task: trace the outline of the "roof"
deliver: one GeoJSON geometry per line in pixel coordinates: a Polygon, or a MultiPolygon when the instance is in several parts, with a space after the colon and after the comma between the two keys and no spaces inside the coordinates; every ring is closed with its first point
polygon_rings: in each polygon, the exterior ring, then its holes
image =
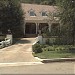
{"type": "Polygon", "coordinates": [[[54,6],[44,5],[30,4],[26,4],[22,3],[22,8],[25,14],[25,18],[26,22],[28,19],[29,21],[34,20],[40,20],[41,21],[49,17],[43,17],[40,13],[40,12],[45,11],[48,13],[51,12],[56,12],[56,8],[58,7],[54,6]],[[36,14],[36,16],[35,17],[31,17],[29,13],[27,13],[31,10],[34,10],[36,14]]]}

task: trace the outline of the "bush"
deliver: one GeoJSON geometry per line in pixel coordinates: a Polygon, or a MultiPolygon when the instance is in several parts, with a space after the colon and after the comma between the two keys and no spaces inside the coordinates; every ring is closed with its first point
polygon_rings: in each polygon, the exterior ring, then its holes
{"type": "Polygon", "coordinates": [[[74,53],[75,53],[75,47],[71,47],[70,49],[69,47],[69,52],[74,53]]]}
{"type": "Polygon", "coordinates": [[[49,37],[46,41],[46,44],[51,45],[57,45],[61,44],[61,40],[60,42],[59,38],[56,37],[52,38],[54,37],[50,38],[49,37]]]}
{"type": "Polygon", "coordinates": [[[60,46],[54,49],[56,50],[54,51],[62,53],[67,52],[69,52],[69,48],[67,47],[60,46]]]}
{"type": "Polygon", "coordinates": [[[56,49],[52,46],[50,46],[46,48],[46,51],[54,51],[56,49]]]}
{"type": "Polygon", "coordinates": [[[33,52],[37,53],[41,53],[42,51],[42,46],[40,44],[36,44],[32,46],[33,52]]]}
{"type": "Polygon", "coordinates": [[[42,44],[41,47],[44,48],[49,47],[49,45],[46,45],[42,44]]]}
{"type": "Polygon", "coordinates": [[[55,45],[51,46],[48,46],[44,48],[43,47],[43,51],[53,51],[61,53],[70,52],[69,47],[71,50],[71,47],[67,45],[68,46],[62,46],[55,45]]]}
{"type": "Polygon", "coordinates": [[[47,39],[46,42],[47,46],[48,45],[51,43],[49,41],[51,40],[47,39]]]}

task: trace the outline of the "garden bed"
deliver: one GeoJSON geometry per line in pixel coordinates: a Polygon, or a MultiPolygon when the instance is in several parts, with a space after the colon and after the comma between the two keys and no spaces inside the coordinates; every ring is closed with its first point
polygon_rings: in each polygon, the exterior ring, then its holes
{"type": "Polygon", "coordinates": [[[39,48],[36,48],[36,49],[40,49],[41,51],[38,51],[38,52],[35,50],[35,48],[34,48],[34,51],[36,51],[36,52],[33,53],[33,54],[35,57],[38,57],[43,59],[52,59],[52,58],[74,58],[75,57],[75,47],[71,45],[61,45],[61,46],[54,45],[55,46],[39,45],[37,44],[38,46],[35,46],[35,47],[39,47],[39,48]],[[40,47],[39,46],[40,46],[40,47]]]}

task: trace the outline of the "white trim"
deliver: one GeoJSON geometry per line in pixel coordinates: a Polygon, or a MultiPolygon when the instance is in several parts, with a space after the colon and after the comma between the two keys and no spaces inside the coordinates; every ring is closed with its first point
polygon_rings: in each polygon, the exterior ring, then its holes
{"type": "Polygon", "coordinates": [[[29,16],[32,17],[37,17],[35,16],[29,16]]]}

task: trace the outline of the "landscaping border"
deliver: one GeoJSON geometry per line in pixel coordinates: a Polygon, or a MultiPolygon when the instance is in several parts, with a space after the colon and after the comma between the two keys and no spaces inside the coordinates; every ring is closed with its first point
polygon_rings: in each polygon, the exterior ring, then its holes
{"type": "Polygon", "coordinates": [[[44,59],[40,62],[45,63],[56,62],[62,62],[71,61],[75,61],[75,58],[56,58],[54,59],[44,59]]]}
{"type": "Polygon", "coordinates": [[[56,62],[63,62],[72,61],[70,62],[75,61],[75,58],[60,58],[48,59],[41,59],[37,57],[34,57],[39,60],[43,63],[47,63],[56,62]]]}

